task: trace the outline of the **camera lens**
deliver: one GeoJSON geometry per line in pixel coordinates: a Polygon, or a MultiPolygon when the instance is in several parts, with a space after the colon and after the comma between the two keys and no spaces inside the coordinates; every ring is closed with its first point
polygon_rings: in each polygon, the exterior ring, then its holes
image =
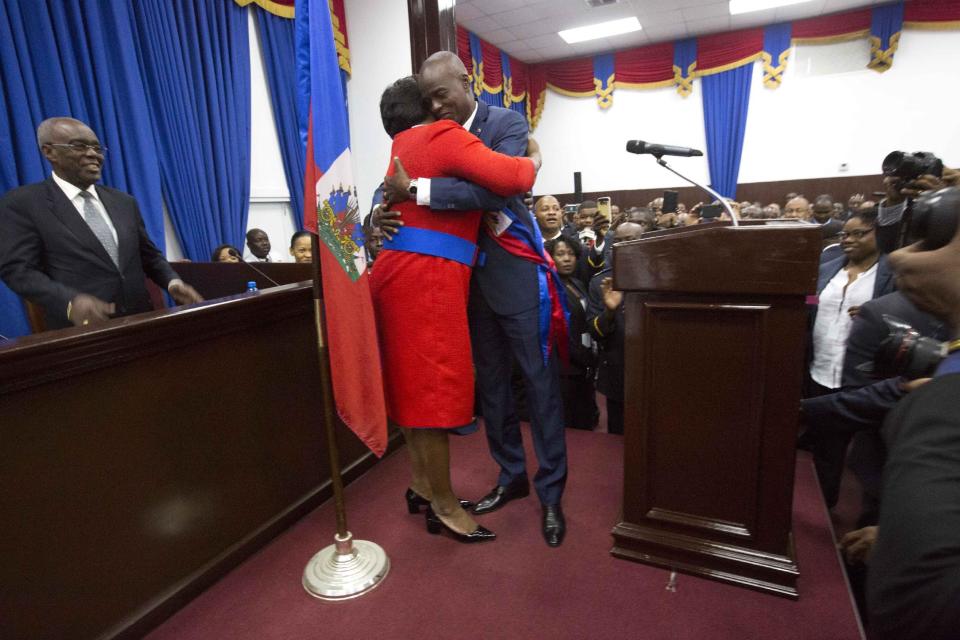
{"type": "Polygon", "coordinates": [[[922,250],[933,250],[943,247],[952,240],[957,231],[958,217],[960,217],[960,188],[954,187],[949,187],[924,194],[914,202],[905,238],[908,245],[923,240],[922,250]]]}

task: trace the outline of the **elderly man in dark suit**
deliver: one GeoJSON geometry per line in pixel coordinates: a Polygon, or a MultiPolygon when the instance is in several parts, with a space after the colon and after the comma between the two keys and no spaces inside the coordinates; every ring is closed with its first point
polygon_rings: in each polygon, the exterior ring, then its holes
{"type": "Polygon", "coordinates": [[[146,274],[181,304],[202,301],[201,295],[181,280],[148,237],[135,200],[131,196],[105,186],[94,186],[101,176],[105,152],[96,135],[87,125],[75,119],[62,117],[45,120],[37,129],[38,140],[43,154],[54,169],[48,180],[11,190],[0,201],[0,276],[10,288],[22,297],[45,308],[48,328],[86,325],[116,316],[127,315],[151,310],[152,306],[145,284],[146,274]]]}
{"type": "MultiPolygon", "coordinates": [[[[560,503],[567,475],[567,463],[562,400],[556,349],[545,360],[541,349],[538,265],[506,250],[490,233],[482,232],[477,242],[485,260],[474,269],[469,304],[472,343],[480,398],[491,455],[501,468],[496,486],[473,507],[476,515],[491,512],[529,494],[529,484],[519,422],[509,378],[515,360],[520,365],[526,385],[532,435],[539,466],[533,482],[542,506],[542,532],[548,546],[561,545],[567,528],[560,503]]],[[[457,121],[490,148],[509,155],[525,155],[528,150],[528,128],[525,118],[517,112],[476,101],[463,62],[452,52],[437,52],[423,63],[418,80],[436,118],[457,121]]],[[[398,197],[414,197],[420,205],[447,211],[482,210],[496,213],[509,206],[529,234],[540,235],[535,222],[520,197],[501,198],[476,185],[456,178],[425,179],[398,171],[386,181],[387,201],[396,201],[398,197]]],[[[497,230],[501,232],[511,223],[501,211],[497,230]]],[[[377,211],[374,221],[379,225],[385,218],[377,211]]]]}

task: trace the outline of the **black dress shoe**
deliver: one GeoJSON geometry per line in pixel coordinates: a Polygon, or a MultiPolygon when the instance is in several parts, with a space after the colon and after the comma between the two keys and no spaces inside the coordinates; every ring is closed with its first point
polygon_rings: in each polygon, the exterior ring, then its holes
{"type": "Polygon", "coordinates": [[[529,495],[529,484],[525,478],[521,481],[515,481],[509,485],[503,486],[498,485],[489,493],[476,503],[472,510],[474,514],[480,515],[492,512],[502,507],[511,500],[525,497],[529,495]]]}
{"type": "Polygon", "coordinates": [[[445,531],[460,543],[476,543],[495,540],[496,534],[482,526],[478,525],[474,531],[468,534],[463,534],[453,530],[436,515],[432,508],[428,506],[426,513],[426,527],[428,532],[435,535],[438,535],[445,531]]]}
{"type": "Polygon", "coordinates": [[[565,535],[565,519],[560,505],[543,506],[543,535],[548,546],[555,547],[559,546],[562,542],[565,535]]]}
{"type": "MultiPolygon", "coordinates": [[[[412,489],[408,488],[405,495],[408,511],[411,514],[418,514],[422,507],[430,507],[430,501],[416,493],[412,489]]],[[[475,504],[471,501],[463,499],[459,499],[460,506],[466,510],[471,509],[475,504]]]]}

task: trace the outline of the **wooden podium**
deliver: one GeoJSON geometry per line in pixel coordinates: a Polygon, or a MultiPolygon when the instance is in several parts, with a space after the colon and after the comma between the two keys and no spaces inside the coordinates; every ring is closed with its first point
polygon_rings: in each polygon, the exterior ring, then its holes
{"type": "Polygon", "coordinates": [[[796,599],[798,571],[791,531],[791,520],[796,441],[806,325],[805,296],[815,293],[821,240],[819,227],[801,223],[745,222],[739,227],[715,223],[654,233],[614,248],[614,286],[626,292],[624,489],[621,521],[613,528],[613,555],[796,599]]]}

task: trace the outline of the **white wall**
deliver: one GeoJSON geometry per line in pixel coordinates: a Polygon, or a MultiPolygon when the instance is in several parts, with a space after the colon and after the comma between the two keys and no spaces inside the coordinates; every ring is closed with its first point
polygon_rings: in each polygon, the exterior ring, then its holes
{"type": "MultiPolygon", "coordinates": [[[[960,33],[905,30],[892,69],[882,74],[866,69],[866,41],[794,49],[781,87],[775,90],[763,88],[761,66],[756,63],[739,179],[740,183],[879,173],[882,158],[892,149],[933,151],[952,167],[960,164],[960,121],[954,111],[960,99],[960,33]],[[851,49],[862,49],[863,56],[854,71],[816,75],[807,72],[808,60],[821,63],[851,55],[851,49]],[[847,172],[839,170],[841,163],[847,163],[847,172]]],[[[702,90],[698,79],[693,94],[684,100],[671,88],[648,90],[616,90],[612,108],[602,112],[593,98],[570,98],[548,91],[542,119],[534,135],[541,144],[545,161],[535,188],[536,193],[572,193],[574,171],[582,171],[584,191],[669,187],[684,184],[648,158],[625,153],[624,144],[630,138],[706,149],[702,113],[702,90]]],[[[670,163],[695,179],[709,180],[706,159],[677,157],[670,163]]]]}
{"type": "Polygon", "coordinates": [[[380,97],[384,89],[394,81],[412,73],[407,8],[406,0],[344,0],[351,60],[352,74],[348,84],[349,117],[351,133],[351,150],[354,163],[354,173],[362,213],[366,213],[370,206],[374,192],[382,181],[390,158],[391,140],[383,130],[379,110],[380,97]]]}

